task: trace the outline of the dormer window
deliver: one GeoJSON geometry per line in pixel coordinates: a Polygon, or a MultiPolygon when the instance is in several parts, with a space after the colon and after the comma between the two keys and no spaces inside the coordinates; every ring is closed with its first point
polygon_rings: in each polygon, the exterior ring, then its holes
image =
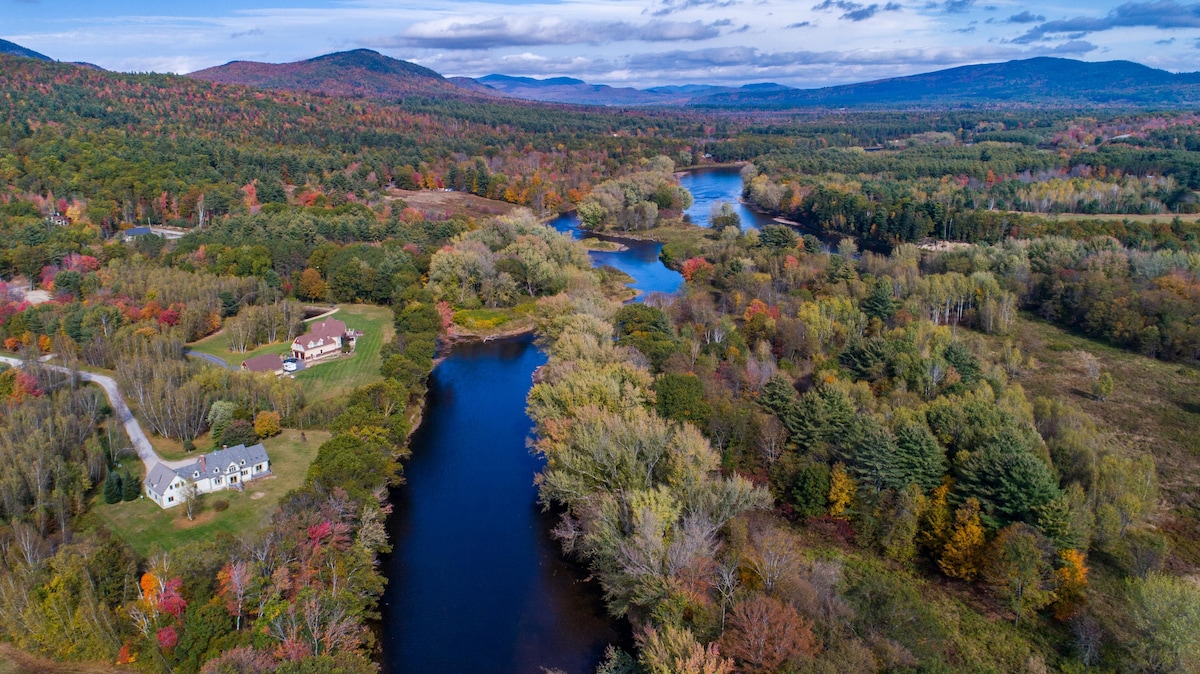
{"type": "Polygon", "coordinates": [[[246,462],[244,459],[242,461],[241,459],[240,465],[244,466],[246,462]]]}
{"type": "Polygon", "coordinates": [[[194,478],[198,478],[200,475],[199,471],[194,471],[193,476],[194,478]]]}

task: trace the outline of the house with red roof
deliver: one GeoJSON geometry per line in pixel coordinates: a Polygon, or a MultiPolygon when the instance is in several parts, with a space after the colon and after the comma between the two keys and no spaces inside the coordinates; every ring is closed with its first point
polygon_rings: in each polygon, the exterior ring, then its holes
{"type": "Polygon", "coordinates": [[[242,369],[254,372],[265,373],[270,373],[278,375],[283,373],[283,362],[281,354],[263,354],[243,361],[241,364],[242,369]]]}
{"type": "Polygon", "coordinates": [[[305,363],[309,363],[323,359],[336,357],[342,353],[344,344],[348,350],[353,350],[356,339],[361,334],[356,331],[347,330],[345,323],[333,318],[327,318],[321,321],[311,324],[307,333],[296,337],[292,344],[292,356],[305,363]]]}

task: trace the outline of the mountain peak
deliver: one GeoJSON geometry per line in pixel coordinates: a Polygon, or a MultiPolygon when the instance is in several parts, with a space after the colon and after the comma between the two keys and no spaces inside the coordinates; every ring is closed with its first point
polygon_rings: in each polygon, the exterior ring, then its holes
{"type": "Polygon", "coordinates": [[[345,95],[387,98],[414,95],[445,97],[463,95],[463,91],[446,80],[435,71],[410,62],[392,58],[369,49],[357,49],[323,55],[297,62],[278,64],[237,61],[187,74],[191,78],[226,84],[237,84],[259,88],[312,91],[333,95],[345,95]]]}
{"type": "Polygon", "coordinates": [[[5,54],[30,58],[48,61],[53,61],[50,57],[17,44],[6,40],[0,39],[0,54],[5,54]]]}

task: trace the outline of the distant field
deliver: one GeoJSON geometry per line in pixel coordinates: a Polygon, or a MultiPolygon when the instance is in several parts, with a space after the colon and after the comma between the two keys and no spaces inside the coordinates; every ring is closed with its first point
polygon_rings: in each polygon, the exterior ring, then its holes
{"type": "MultiPolygon", "coordinates": [[[[1152,451],[1157,459],[1163,495],[1176,504],[1200,493],[1200,394],[1200,369],[1185,364],[1164,362],[1073,334],[1046,322],[1022,317],[1013,332],[1023,353],[1034,357],[1038,367],[1022,374],[1018,380],[1030,396],[1067,396],[1093,418],[1101,429],[1111,432],[1122,445],[1135,449],[1152,451]],[[1101,369],[1111,371],[1117,387],[1105,402],[1094,400],[1088,393],[1091,382],[1084,371],[1078,354],[1082,350],[1098,358],[1101,369]]],[[[989,338],[999,345],[999,338],[989,338]]]]}
{"type": "Polygon", "coordinates": [[[1015,214],[1045,218],[1050,220],[1067,221],[1097,221],[1122,222],[1127,220],[1132,222],[1147,223],[1155,222],[1169,224],[1174,218],[1179,217],[1182,222],[1200,222],[1200,214],[1159,214],[1153,215],[1131,214],[1052,214],[1029,212],[1011,211],[1015,214]]]}
{"type": "Polygon", "coordinates": [[[389,192],[390,196],[402,199],[411,207],[428,214],[460,215],[477,218],[489,218],[509,214],[518,207],[510,203],[488,199],[464,192],[449,192],[437,190],[408,190],[394,189],[389,192]]]}
{"type": "Polygon", "coordinates": [[[0,643],[0,674],[102,674],[133,671],[124,667],[118,667],[104,663],[81,663],[57,662],[39,657],[19,650],[9,644],[0,643]]]}
{"type": "MultiPolygon", "coordinates": [[[[1120,450],[1147,451],[1155,455],[1162,507],[1155,523],[1171,538],[1176,558],[1192,568],[1200,567],[1200,394],[1200,370],[1194,366],[1156,360],[1071,333],[1043,321],[1020,318],[1013,335],[1023,354],[1034,357],[1037,366],[1017,378],[1031,400],[1039,396],[1067,398],[1089,415],[1105,436],[1105,442],[1120,450]],[[1082,351],[1096,356],[1102,370],[1110,371],[1115,380],[1115,389],[1105,402],[1089,396],[1090,384],[1078,354],[1082,351]]],[[[985,337],[995,349],[1002,343],[1001,337],[985,337]]]]}
{"type": "Polygon", "coordinates": [[[282,496],[302,483],[320,445],[332,435],[325,431],[307,430],[307,442],[300,442],[300,430],[285,430],[282,434],[263,442],[270,458],[273,477],[247,483],[245,492],[225,491],[203,496],[203,508],[194,521],[188,521],[183,505],[165,511],[148,499],[106,505],[98,492],[90,509],[111,530],[125,540],[141,555],[146,555],[156,547],[169,549],[193,540],[211,540],[217,533],[224,532],[236,535],[259,529],[270,516],[282,496]],[[211,508],[215,500],[229,501],[229,508],[220,514],[211,508]]]}

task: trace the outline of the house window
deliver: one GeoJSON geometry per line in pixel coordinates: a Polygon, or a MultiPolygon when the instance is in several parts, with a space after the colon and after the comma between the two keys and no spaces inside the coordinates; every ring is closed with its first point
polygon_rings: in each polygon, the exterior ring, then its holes
{"type": "Polygon", "coordinates": [[[216,484],[221,484],[221,477],[219,476],[215,478],[214,477],[213,483],[216,484]]]}
{"type": "Polygon", "coordinates": [[[169,497],[168,498],[168,502],[174,502],[174,500],[175,500],[173,496],[169,497]]]}

